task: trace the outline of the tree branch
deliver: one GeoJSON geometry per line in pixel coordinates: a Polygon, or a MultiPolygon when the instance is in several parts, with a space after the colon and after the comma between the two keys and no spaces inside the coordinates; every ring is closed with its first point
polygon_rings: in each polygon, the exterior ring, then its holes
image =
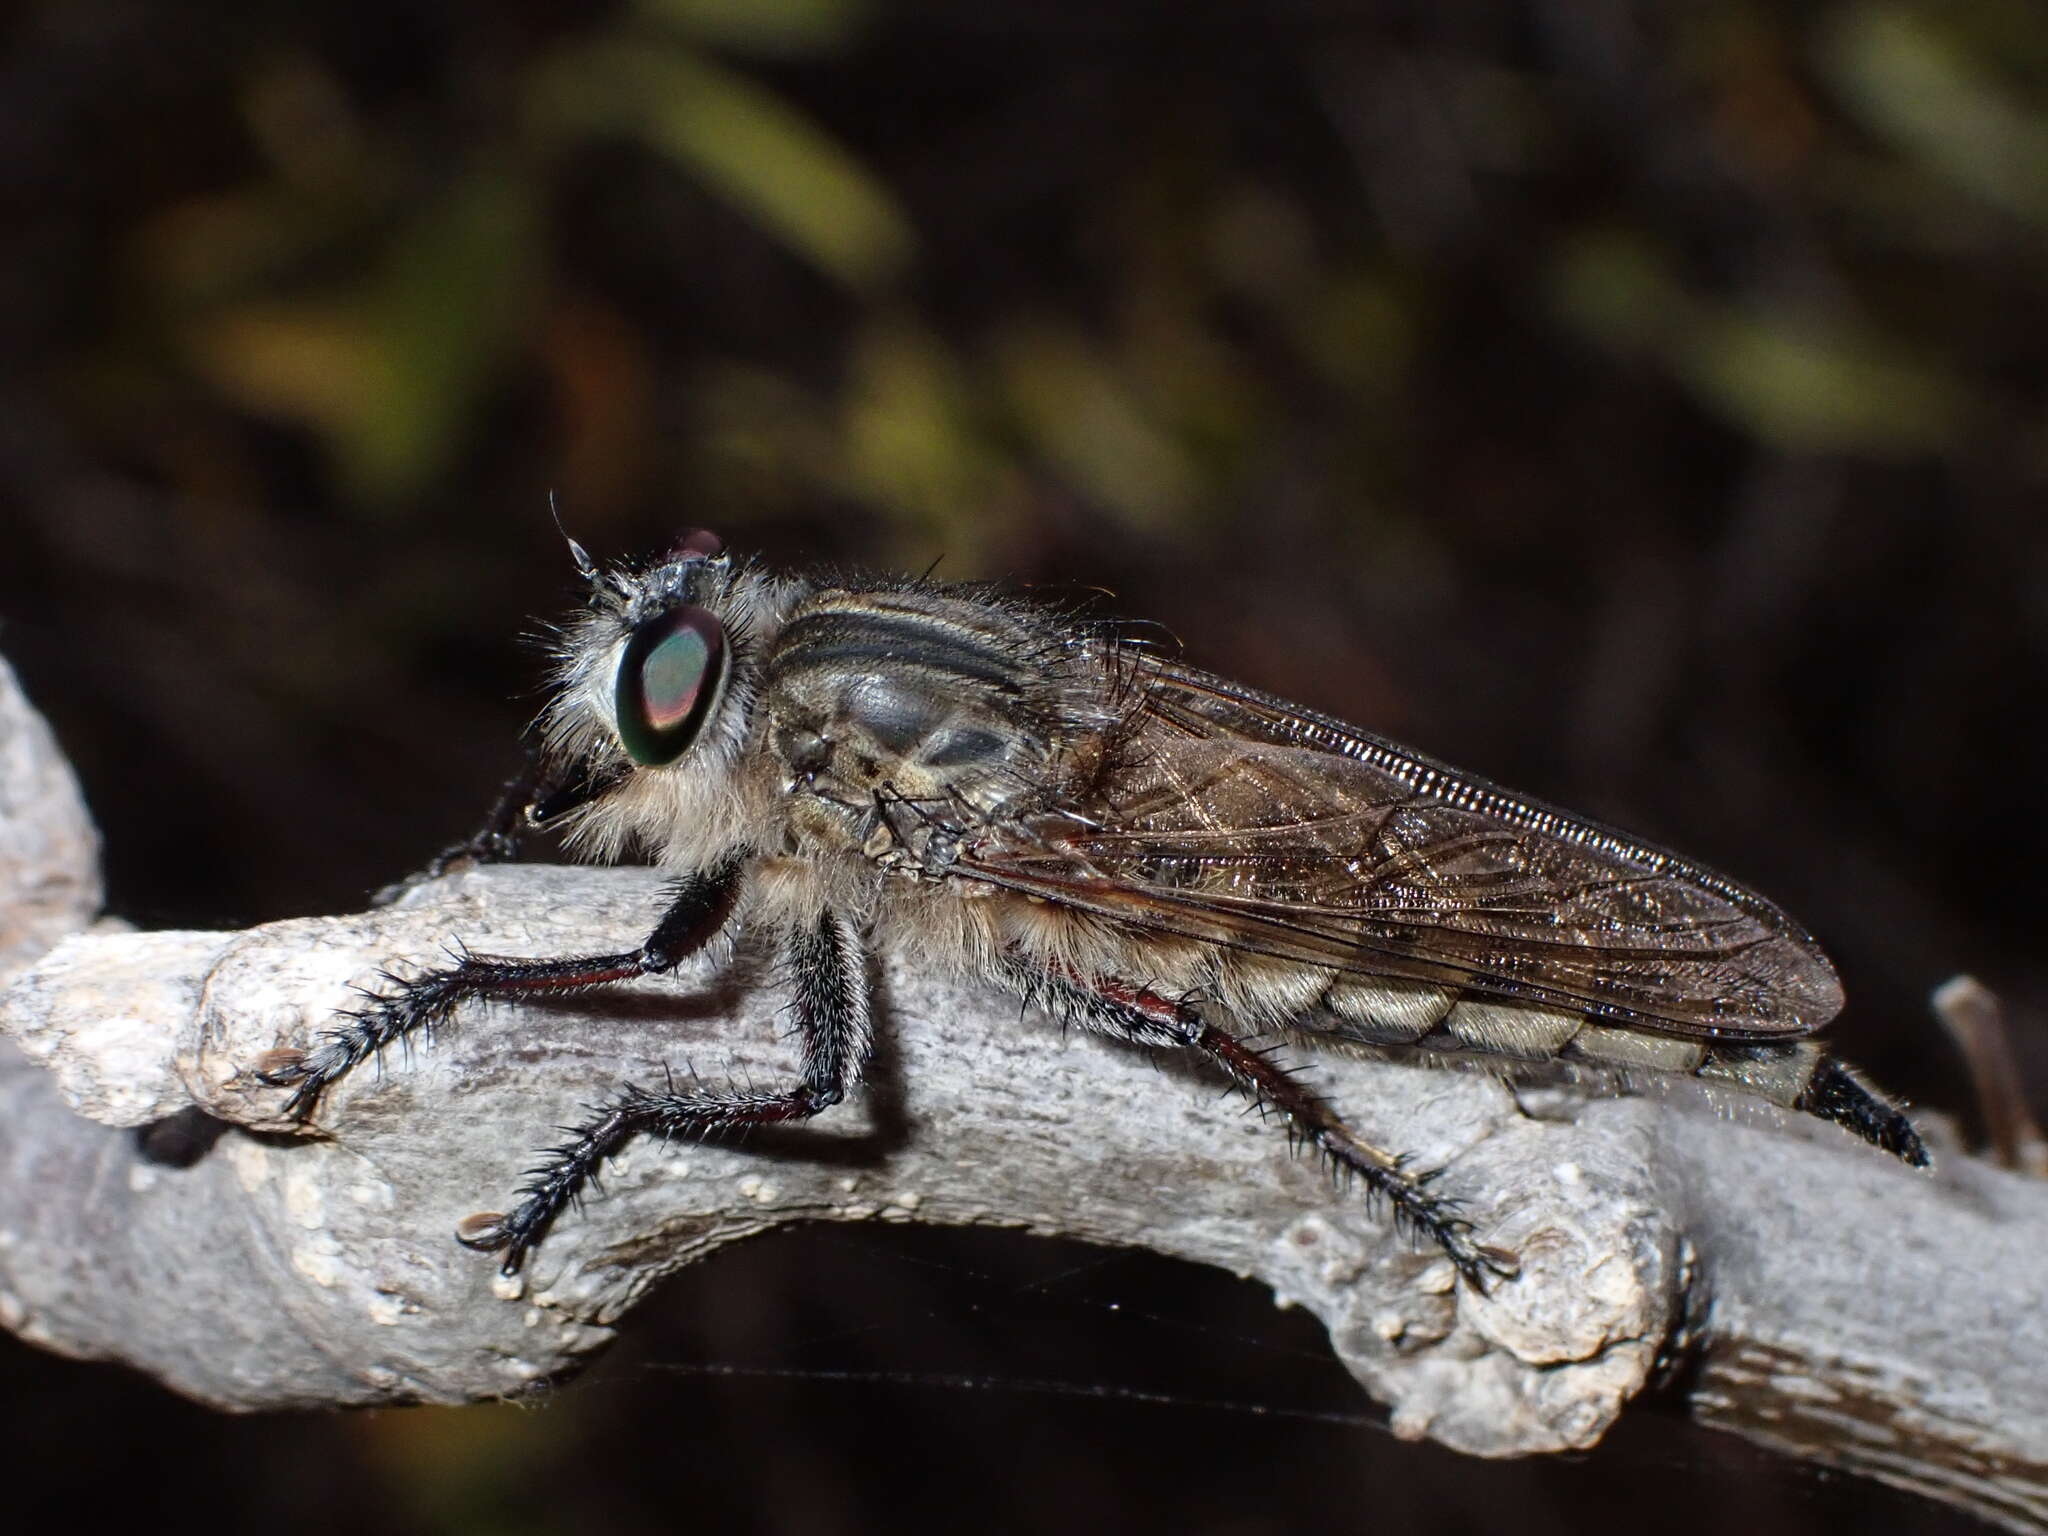
{"type": "Polygon", "coordinates": [[[602,1195],[563,1217],[517,1282],[452,1239],[461,1218],[507,1202],[539,1145],[622,1082],[691,1071],[779,1084],[794,1072],[773,979],[750,951],[629,987],[551,1004],[471,1006],[430,1045],[342,1082],[307,1136],[278,1118],[283,1092],[253,1083],[247,1067],[267,1049],[303,1042],[388,964],[431,964],[457,939],[481,952],[552,955],[625,948],[661,905],[654,872],[524,866],[473,870],[421,887],[392,909],[221,933],[82,932],[97,894],[90,830],[53,746],[0,667],[0,972],[0,1026],[24,1048],[0,1061],[0,1321],[54,1350],[133,1363],[186,1394],[229,1409],[472,1399],[513,1394],[589,1355],[661,1276],[730,1242],[794,1219],[1000,1225],[1171,1254],[1256,1276],[1327,1322],[1337,1354],[1392,1411],[1395,1430],[1489,1456],[1588,1447],[1652,1377],[1673,1372],[1699,1418],[1806,1457],[1931,1493],[2022,1530],[2048,1530],[2047,1187],[1947,1153],[1936,1176],[1913,1174],[1824,1127],[1754,1126],[1660,1102],[1512,1092],[1496,1080],[1317,1053],[1313,1078],[1356,1122],[1443,1173],[1486,1239],[1520,1252],[1524,1274],[1482,1297],[1369,1210],[1198,1070],[1075,1036],[985,990],[881,962],[887,1041],[869,1089],[813,1127],[730,1146],[633,1144],[612,1166],[602,1195]]]}

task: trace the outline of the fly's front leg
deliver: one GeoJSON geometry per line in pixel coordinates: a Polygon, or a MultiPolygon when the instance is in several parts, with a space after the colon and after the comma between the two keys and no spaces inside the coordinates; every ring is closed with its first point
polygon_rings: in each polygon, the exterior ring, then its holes
{"type": "Polygon", "coordinates": [[[357,1065],[415,1031],[443,1023],[460,1004],[474,998],[514,996],[594,986],[668,971],[708,941],[726,921],[738,880],[739,862],[734,859],[709,871],[684,877],[673,889],[670,905],[648,939],[633,951],[553,960],[461,955],[452,966],[408,978],[389,977],[390,990],[370,994],[363,1007],[341,1016],[341,1026],[326,1033],[312,1050],[280,1049],[264,1054],[255,1073],[266,1084],[293,1087],[285,1112],[300,1120],[310,1115],[325,1088],[357,1065]]]}
{"type": "Polygon", "coordinates": [[[572,1140],[550,1149],[519,1190],[521,1198],[510,1213],[484,1212],[469,1217],[458,1227],[458,1238],[468,1246],[504,1253],[500,1271],[512,1276],[554,1220],[595,1177],[602,1163],[633,1135],[643,1132],[699,1137],[763,1125],[806,1120],[839,1102],[861,1078],[872,1049],[871,995],[865,954],[849,921],[828,911],[813,925],[792,931],[783,950],[802,1055],[798,1084],[782,1093],[653,1091],[630,1085],[572,1133],[572,1140]]]}
{"type": "Polygon", "coordinates": [[[1260,1103],[1283,1112],[1295,1131],[1339,1168],[1359,1177],[1372,1193],[1386,1197],[1398,1220],[1434,1240],[1470,1284],[1483,1291],[1493,1278],[1512,1278],[1520,1269],[1514,1254],[1472,1241],[1472,1224],[1460,1215],[1457,1202],[1432,1195],[1427,1187],[1433,1175],[1408,1172],[1405,1158],[1366,1141],[1354,1132],[1325,1100],[1312,1092],[1273,1056],[1203,1019],[1193,1008],[1138,987],[1038,973],[1018,965],[1012,975],[1025,996],[1073,1022],[1120,1039],[1148,1047],[1171,1046],[1196,1051],[1215,1063],[1260,1103]]]}
{"type": "Polygon", "coordinates": [[[601,773],[588,760],[565,766],[547,764],[541,747],[530,747],[523,771],[505,782],[483,825],[470,838],[445,848],[422,869],[378,891],[372,899],[373,906],[388,906],[418,887],[438,879],[459,864],[501,862],[515,857],[524,833],[544,828],[559,816],[602,795],[618,781],[619,772],[601,773]]]}
{"type": "Polygon", "coordinates": [[[482,863],[508,860],[517,853],[521,835],[543,791],[540,748],[530,746],[521,772],[506,781],[480,829],[464,841],[446,847],[419,870],[375,892],[371,905],[379,907],[393,904],[418,887],[434,881],[463,861],[482,863]]]}

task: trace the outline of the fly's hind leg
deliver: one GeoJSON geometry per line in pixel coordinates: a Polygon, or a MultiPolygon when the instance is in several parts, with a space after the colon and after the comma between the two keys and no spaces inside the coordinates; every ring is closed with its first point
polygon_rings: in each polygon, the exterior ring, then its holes
{"type": "Polygon", "coordinates": [[[795,1086],[781,1093],[652,1091],[629,1085],[585,1122],[571,1129],[571,1140],[549,1149],[518,1191],[521,1197],[510,1213],[484,1212],[467,1218],[458,1229],[459,1240],[474,1248],[502,1252],[501,1272],[512,1276],[558,1215],[594,1180],[602,1164],[631,1136],[644,1132],[696,1137],[766,1125],[806,1120],[840,1102],[861,1077],[872,1048],[870,992],[865,955],[848,920],[828,911],[815,925],[793,931],[784,948],[801,1051],[800,1079],[795,1086]]]}
{"type": "Polygon", "coordinates": [[[1403,1157],[1361,1139],[1325,1100],[1311,1092],[1269,1056],[1213,1025],[1204,1025],[1193,1044],[1261,1100],[1280,1109],[1301,1134],[1337,1166],[1363,1179],[1371,1191],[1386,1198],[1398,1218],[1434,1240],[1470,1284],[1483,1291],[1492,1278],[1510,1278],[1519,1272],[1519,1261],[1511,1252],[1472,1241],[1472,1224],[1458,1214],[1458,1203],[1431,1195],[1426,1186],[1434,1174],[1410,1174],[1403,1157]]]}
{"type": "Polygon", "coordinates": [[[1398,1221],[1433,1240],[1470,1284],[1483,1292],[1493,1279],[1514,1277],[1520,1266],[1514,1254],[1473,1241],[1471,1223],[1460,1214],[1457,1202],[1430,1193],[1431,1174],[1409,1172],[1405,1158],[1362,1139],[1331,1106],[1267,1053],[1202,1018],[1194,1009],[1141,988],[1038,973],[1019,965],[1013,970],[1013,983],[1031,1000],[1076,1024],[1147,1047],[1171,1046],[1196,1051],[1215,1063],[1259,1102],[1283,1113],[1296,1133],[1342,1170],[1362,1180],[1370,1192],[1386,1198],[1398,1221]]]}

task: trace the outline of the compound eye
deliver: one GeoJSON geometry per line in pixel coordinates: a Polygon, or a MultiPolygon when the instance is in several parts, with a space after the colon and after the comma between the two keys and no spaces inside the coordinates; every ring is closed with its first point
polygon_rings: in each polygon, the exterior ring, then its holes
{"type": "Polygon", "coordinates": [[[726,657],[723,627],[717,616],[703,607],[682,606],[642,623],[630,638],[621,659],[615,685],[615,713],[620,739],[631,759],[644,766],[660,766],[673,761],[690,746],[702,728],[718,691],[726,657]]]}

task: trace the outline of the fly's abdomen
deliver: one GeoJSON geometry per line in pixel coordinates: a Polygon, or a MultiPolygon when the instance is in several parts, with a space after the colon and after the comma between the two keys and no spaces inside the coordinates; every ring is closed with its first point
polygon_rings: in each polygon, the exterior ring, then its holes
{"type": "Polygon", "coordinates": [[[1811,1038],[1709,1042],[1626,1028],[1573,1011],[1484,997],[1426,982],[1324,971],[1317,1000],[1296,1020],[1306,1032],[1329,1034],[1439,1062],[1552,1064],[1583,1070],[1625,1086],[1644,1087],[1658,1078],[1692,1078],[1836,1123],[1911,1165],[1926,1166],[1928,1155],[1911,1121],[1811,1038]]]}
{"type": "Polygon", "coordinates": [[[1825,1052],[1808,1040],[1716,1044],[1603,1023],[1580,1012],[1485,997],[1430,983],[1334,973],[1306,1022],[1309,1028],[1389,1049],[1410,1050],[1438,1058],[1465,1056],[1508,1063],[1558,1063],[1623,1076],[1644,1072],[1695,1077],[1797,1108],[1825,1052]]]}

